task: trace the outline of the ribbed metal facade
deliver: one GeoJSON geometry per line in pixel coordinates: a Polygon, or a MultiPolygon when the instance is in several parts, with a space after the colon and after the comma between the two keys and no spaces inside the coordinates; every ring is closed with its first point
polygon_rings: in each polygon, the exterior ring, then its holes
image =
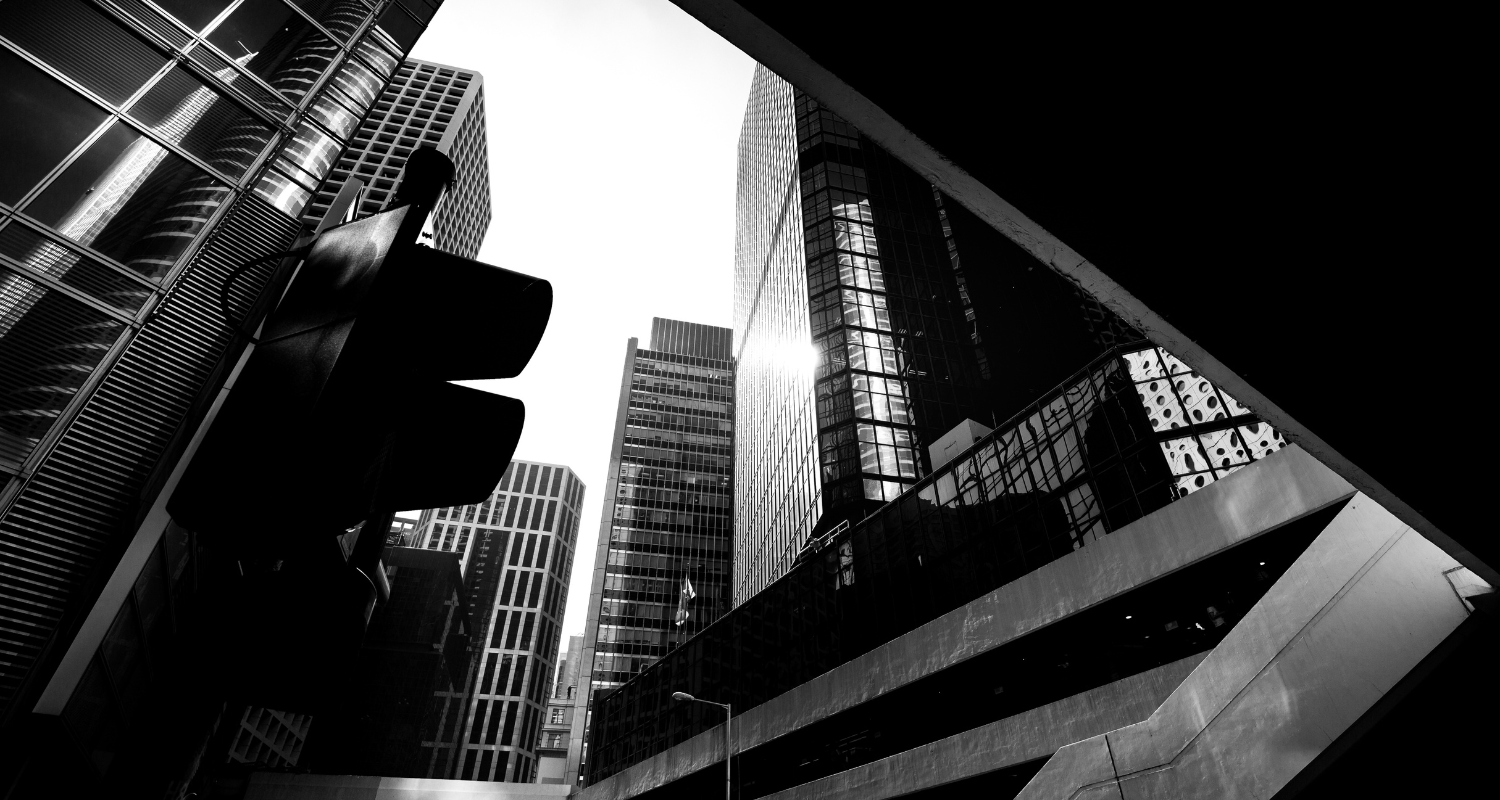
{"type": "MultiPolygon", "coordinates": [[[[437,4],[338,0],[296,4],[204,3],[222,9],[209,20],[183,19],[137,1],[70,3],[6,3],[0,14],[0,56],[24,65],[3,80],[30,80],[104,120],[57,167],[27,190],[0,200],[0,238],[15,232],[35,239],[27,251],[4,249],[5,284],[7,323],[0,333],[7,369],[28,356],[33,364],[75,377],[44,404],[35,388],[47,384],[34,368],[26,380],[8,381],[0,404],[10,417],[42,420],[7,439],[16,458],[0,466],[6,485],[0,497],[0,721],[24,712],[66,644],[154,497],[164,459],[233,338],[219,305],[220,288],[236,265],[289,247],[300,229],[298,215],[437,4]],[[95,181],[63,218],[46,216],[46,204],[117,133],[136,139],[110,163],[107,182],[95,181]],[[133,59],[162,64],[147,71],[138,88],[111,95],[109,69],[128,74],[133,59]],[[60,320],[51,339],[19,337],[53,295],[60,320]],[[219,49],[222,36],[245,37],[259,25],[266,37],[242,55],[219,49]],[[185,164],[181,179],[156,182],[163,161],[185,164]],[[102,189],[119,191],[121,201],[107,208],[87,196],[102,189]],[[178,99],[156,114],[147,103],[159,89],[178,99]],[[99,291],[83,277],[105,275],[124,291],[99,291]],[[58,263],[70,269],[46,271],[41,265],[58,263]],[[171,94],[173,80],[189,88],[171,94]]],[[[270,265],[239,275],[229,295],[232,308],[251,307],[274,271],[270,265]]]]}

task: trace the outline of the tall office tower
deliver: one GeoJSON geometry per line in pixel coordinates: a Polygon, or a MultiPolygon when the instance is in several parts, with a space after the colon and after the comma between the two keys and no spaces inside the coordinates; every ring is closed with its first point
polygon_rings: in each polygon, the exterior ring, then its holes
{"type": "Polygon", "coordinates": [[[379,212],[389,201],[411,149],[430,146],[451,157],[456,167],[456,183],[439,203],[431,218],[433,248],[468,258],[476,258],[491,218],[483,78],[478,72],[408,58],[401,66],[335,165],[333,171],[308,208],[304,218],[311,222],[321,219],[346,179],[353,177],[366,184],[355,214],[362,217],[379,212]]]}
{"type": "Polygon", "coordinates": [[[467,613],[472,625],[473,659],[462,686],[445,697],[444,725],[452,725],[459,735],[423,745],[432,749],[426,777],[529,782],[536,766],[538,731],[556,663],[585,486],[567,466],[513,460],[491,497],[479,504],[423,511],[417,526],[416,548],[454,554],[462,566],[467,593],[467,613]]]}
{"type": "MultiPolygon", "coordinates": [[[[84,782],[164,754],[139,728],[169,724],[151,692],[173,676],[163,648],[192,618],[187,608],[166,612],[197,584],[179,582],[200,551],[165,542],[164,488],[228,371],[215,367],[245,347],[219,309],[219,294],[237,265],[292,246],[309,198],[438,5],[422,0],[287,2],[248,0],[161,3],[7,0],[0,11],[0,286],[0,599],[0,735],[9,751],[1,781],[39,772],[28,753],[78,761],[58,771],[84,782]]],[[[246,314],[277,269],[264,263],[235,275],[228,294],[232,313],[246,314]]]]}
{"type": "MultiPolygon", "coordinates": [[[[456,554],[400,546],[386,547],[382,560],[389,589],[389,597],[374,610],[362,643],[357,668],[350,673],[351,688],[342,698],[342,708],[321,714],[300,732],[307,742],[306,756],[298,766],[320,774],[353,774],[416,778],[429,777],[433,769],[434,743],[447,742],[451,747],[437,751],[448,756],[458,732],[444,713],[451,697],[466,697],[464,682],[471,669],[473,636],[464,582],[456,554]]],[[[230,759],[251,760],[238,754],[256,752],[254,742],[241,733],[230,749],[230,759]]],[[[246,711],[247,717],[277,719],[281,713],[253,708],[246,711]]],[[[300,740],[270,752],[303,749],[300,740]]]]}
{"type": "Polygon", "coordinates": [[[844,522],[856,522],[932,471],[927,447],[967,417],[994,426],[1105,348],[1113,317],[1051,275],[1044,286],[1028,274],[1030,256],[1008,241],[998,241],[921,177],[836,115],[766,69],[756,68],[739,142],[735,287],[736,382],[743,401],[737,405],[735,603],[742,602],[788,571],[808,541],[844,522]],[[1088,328],[1088,311],[1098,317],[1095,332],[1088,328]],[[1029,346],[1044,340],[1043,358],[1029,346]]]}
{"type": "Polygon", "coordinates": [[[649,349],[640,349],[634,337],[627,344],[582,650],[578,656],[582,674],[571,731],[567,780],[574,783],[586,758],[584,747],[589,710],[595,698],[624,682],[725,613],[730,603],[731,476],[733,467],[734,369],[731,353],[732,331],[723,328],[654,317],[649,349]]]}

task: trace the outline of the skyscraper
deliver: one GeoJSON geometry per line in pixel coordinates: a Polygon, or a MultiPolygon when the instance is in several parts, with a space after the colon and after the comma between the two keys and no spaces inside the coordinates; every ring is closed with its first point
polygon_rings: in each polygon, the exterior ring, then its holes
{"type": "Polygon", "coordinates": [[[735,603],[740,603],[787,572],[808,540],[844,522],[856,522],[931,472],[928,446],[967,417],[992,427],[1117,342],[1139,339],[1112,315],[1051,275],[1033,275],[1031,257],[980,223],[856,128],[764,67],[756,67],[740,135],[735,282],[736,381],[743,401],[737,405],[735,603]]]}
{"type": "MultiPolygon", "coordinates": [[[[200,550],[167,534],[162,508],[174,469],[227,375],[220,358],[243,347],[219,307],[219,293],[236,266],[293,245],[307,201],[439,4],[425,0],[165,3],[18,0],[0,5],[0,154],[0,476],[0,544],[6,567],[0,578],[0,648],[10,654],[0,668],[0,729],[10,750],[3,781],[32,770],[31,751],[70,761],[62,773],[87,783],[166,751],[142,751],[138,731],[169,723],[151,688],[173,674],[162,648],[188,625],[187,594],[200,550]]],[[[269,263],[238,273],[227,291],[232,313],[245,314],[276,271],[269,263]]]]}
{"type": "Polygon", "coordinates": [[[634,337],[627,344],[582,648],[579,654],[580,677],[569,743],[567,782],[575,782],[587,755],[584,746],[590,708],[596,698],[632,677],[726,612],[730,604],[731,481],[733,466],[734,373],[729,329],[654,317],[649,349],[640,348],[634,337]]]}
{"type": "Polygon", "coordinates": [[[567,466],[514,460],[491,497],[478,505],[424,510],[416,527],[415,547],[430,551],[454,553],[463,568],[473,659],[463,684],[444,695],[443,730],[457,732],[422,745],[432,748],[427,777],[474,780],[529,782],[535,766],[538,731],[555,668],[585,486],[567,466]]]}
{"type": "Polygon", "coordinates": [[[457,171],[455,184],[444,196],[431,217],[432,240],[427,243],[437,249],[468,258],[476,257],[491,218],[483,78],[478,72],[412,59],[404,61],[335,165],[333,170],[303,216],[312,223],[323,216],[346,179],[353,177],[366,184],[355,215],[365,216],[379,212],[389,201],[411,148],[432,147],[452,158],[457,171]]]}

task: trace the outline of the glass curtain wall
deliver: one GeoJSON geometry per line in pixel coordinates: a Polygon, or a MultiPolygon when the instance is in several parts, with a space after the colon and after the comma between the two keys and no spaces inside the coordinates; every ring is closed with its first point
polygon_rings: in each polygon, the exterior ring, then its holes
{"type": "Polygon", "coordinates": [[[91,3],[84,0],[8,0],[0,8],[0,65],[8,90],[0,99],[0,142],[7,162],[0,172],[0,376],[0,469],[17,475],[121,337],[167,291],[191,251],[228,207],[246,194],[293,218],[297,216],[410,45],[417,24],[370,28],[374,9],[359,0],[290,3],[279,0],[153,4],[141,2],[91,3]]]}
{"type": "MultiPolygon", "coordinates": [[[[38,661],[78,609],[78,592],[115,546],[111,538],[128,525],[174,436],[233,335],[212,300],[233,266],[292,244],[304,205],[439,3],[418,0],[6,0],[0,9],[0,320],[0,546],[7,555],[0,577],[0,646],[9,654],[0,668],[0,712],[8,712],[48,678],[38,661]]],[[[128,731],[150,718],[139,689],[162,669],[154,643],[180,635],[178,615],[143,613],[127,602],[64,713],[70,731],[105,776],[128,731]]],[[[270,269],[240,276],[230,301],[248,307],[269,277],[270,269]]]]}
{"type": "MultiPolygon", "coordinates": [[[[728,703],[743,712],[1106,535],[1285,446],[1281,436],[1235,400],[1159,348],[1139,343],[1115,348],[867,518],[802,557],[789,573],[599,702],[594,709],[592,783],[722,723],[720,715],[674,710],[670,693],[682,691],[728,703]]],[[[1247,608],[1221,599],[1223,607],[1247,608]]]]}

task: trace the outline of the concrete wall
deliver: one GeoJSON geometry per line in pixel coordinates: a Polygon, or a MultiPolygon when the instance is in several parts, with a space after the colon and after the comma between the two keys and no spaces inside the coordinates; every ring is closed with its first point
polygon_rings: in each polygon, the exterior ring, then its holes
{"type": "Polygon", "coordinates": [[[886,758],[767,796],[772,800],[885,800],[1048,756],[1064,745],[1147,717],[1207,655],[1202,653],[886,758]]]}
{"type": "Polygon", "coordinates": [[[567,797],[571,787],[560,785],[552,785],[366,776],[316,775],[258,772],[252,775],[244,800],[545,800],[567,797]]]}
{"type": "Polygon", "coordinates": [[[1147,720],[1061,748],[1019,795],[1026,800],[1081,798],[1118,799],[1271,798],[1463,622],[1471,610],[1457,584],[1475,580],[1451,557],[1366,496],[1358,495],[1349,503],[1248,614],[1147,720]]]}
{"type": "MultiPolygon", "coordinates": [[[[1352,495],[1353,487],[1294,445],[1285,449],[1027,575],[739,716],[734,719],[734,750],[740,753],[959,663],[1352,495]]],[[[579,796],[588,800],[623,800],[723,762],[723,732],[716,727],[586,789],[579,796]]]]}

